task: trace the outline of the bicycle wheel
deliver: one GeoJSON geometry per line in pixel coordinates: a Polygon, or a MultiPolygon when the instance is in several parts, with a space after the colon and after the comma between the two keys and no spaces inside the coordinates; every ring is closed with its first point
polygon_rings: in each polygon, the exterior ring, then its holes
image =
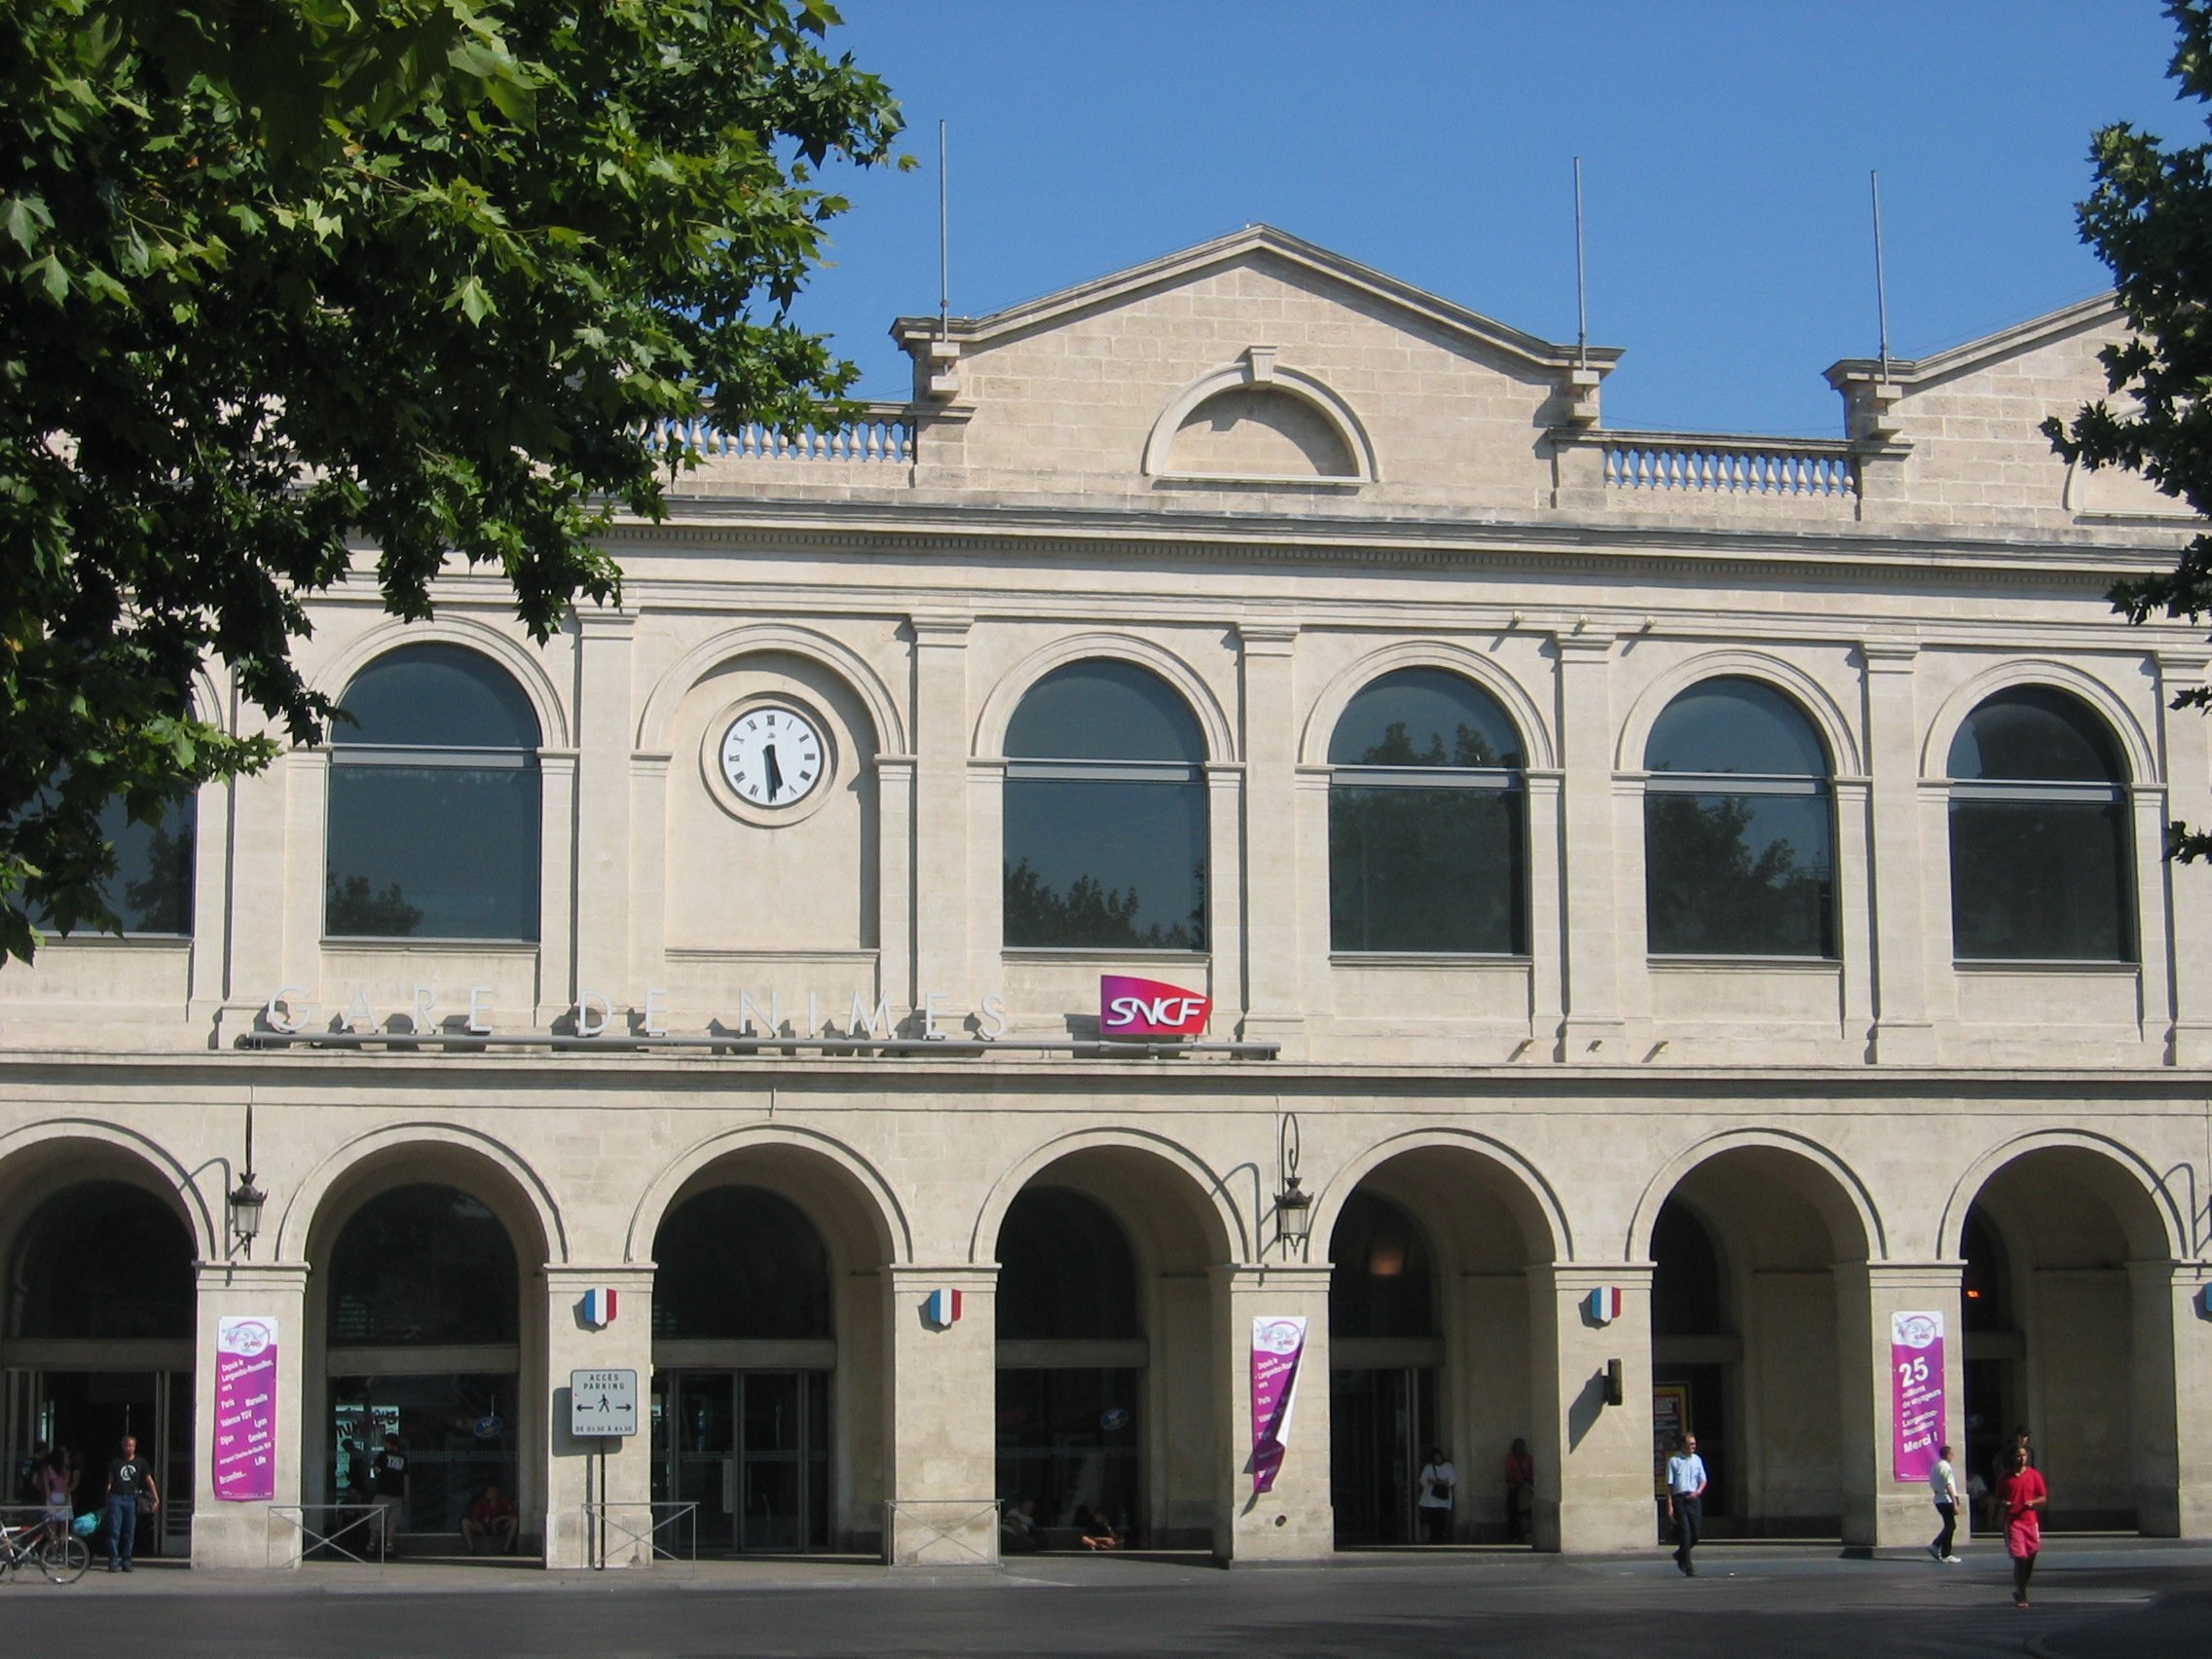
{"type": "Polygon", "coordinates": [[[41,1568],[53,1583],[61,1584],[73,1583],[86,1572],[90,1564],[90,1549],[81,1538],[66,1534],[57,1538],[50,1538],[41,1549],[39,1558],[41,1568]]]}

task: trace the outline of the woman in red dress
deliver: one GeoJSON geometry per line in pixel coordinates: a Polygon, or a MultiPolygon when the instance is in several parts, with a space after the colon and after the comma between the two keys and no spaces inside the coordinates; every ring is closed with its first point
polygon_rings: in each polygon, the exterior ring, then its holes
{"type": "Polygon", "coordinates": [[[2017,1606],[2028,1607],[2027,1587],[2041,1547],[2041,1511],[2047,1501],[2047,1488],[2041,1474],[2029,1464],[2026,1446],[2015,1448],[2011,1473],[2006,1477],[1997,1493],[1997,1502],[2006,1521],[2007,1548],[2012,1562],[2014,1602],[2017,1606]]]}

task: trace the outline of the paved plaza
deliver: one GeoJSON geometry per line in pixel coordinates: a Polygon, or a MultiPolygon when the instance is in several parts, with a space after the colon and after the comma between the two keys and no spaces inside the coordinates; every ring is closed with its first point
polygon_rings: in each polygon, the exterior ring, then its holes
{"type": "Polygon", "coordinates": [[[2037,1654],[2049,1659],[2157,1659],[2212,1653],[2212,1548],[2064,1539],[2049,1550],[2030,1611],[2010,1607],[2004,1557],[1985,1544],[1953,1568],[1891,1552],[1867,1561],[1810,1546],[1709,1546],[1697,1580],[1683,1580],[1664,1556],[1577,1560],[1500,1552],[1350,1555],[1326,1566],[1223,1570],[1193,1561],[1044,1557],[993,1573],[923,1577],[856,1562],[716,1564],[629,1572],[554,1574],[498,1564],[410,1564],[387,1568],[315,1567],[278,1578],[145,1566],[128,1579],[95,1572],[70,1589],[22,1582],[0,1590],[0,1618],[12,1652],[136,1651],[187,1659],[252,1659],[259,1655],[445,1659],[702,1659],[709,1655],[868,1655],[875,1659],[965,1654],[1295,1655],[1496,1654],[1714,1659],[2037,1654]]]}

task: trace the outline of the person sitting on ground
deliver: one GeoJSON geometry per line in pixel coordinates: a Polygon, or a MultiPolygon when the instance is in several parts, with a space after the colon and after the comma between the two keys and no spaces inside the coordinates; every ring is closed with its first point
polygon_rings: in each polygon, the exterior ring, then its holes
{"type": "Polygon", "coordinates": [[[1114,1550],[1123,1546],[1124,1534],[1102,1513],[1079,1504],[1074,1515],[1074,1521],[1079,1530],[1083,1546],[1092,1550],[1114,1550]]]}
{"type": "Polygon", "coordinates": [[[1035,1515],[1036,1499],[1026,1497],[1002,1505],[1000,1525],[1000,1546],[1003,1554],[1021,1554],[1036,1553],[1042,1546],[1035,1515]]]}
{"type": "Polygon", "coordinates": [[[461,1531],[468,1554],[477,1554],[477,1540],[488,1537],[498,1539],[501,1545],[501,1553],[512,1554],[516,1548],[519,1523],[512,1505],[495,1485],[488,1485],[472,1504],[461,1523],[461,1531]]]}

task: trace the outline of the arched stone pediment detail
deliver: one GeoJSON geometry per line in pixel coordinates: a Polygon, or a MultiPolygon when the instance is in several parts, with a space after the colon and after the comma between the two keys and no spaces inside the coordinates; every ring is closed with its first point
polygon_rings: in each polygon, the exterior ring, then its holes
{"type": "Polygon", "coordinates": [[[1175,689],[1189,706],[1204,737],[1209,762],[1232,761],[1237,758],[1233,726],[1223,706],[1192,665],[1170,650],[1138,636],[1100,630],[1067,636],[1031,654],[1001,680],[984,698],[974,730],[974,758],[1002,757],[1006,734],[1017,707],[1030,688],[1055,668],[1089,658],[1118,659],[1151,670],[1175,689]]]}
{"type": "Polygon", "coordinates": [[[1366,686],[1391,673],[1408,668],[1436,668],[1463,678],[1495,699],[1522,734],[1526,770],[1554,770],[1558,764],[1551,731],[1540,707],[1530,691],[1493,659],[1476,650],[1448,642],[1416,640],[1394,643],[1368,653],[1337,675],[1322,691],[1308,713],[1300,743],[1300,764],[1324,765],[1336,727],[1352,699],[1366,686]]]}
{"type": "Polygon", "coordinates": [[[643,754],[666,753],[677,712],[691,689],[722,664],[743,656],[780,651],[815,662],[843,681],[869,715],[877,754],[902,755],[910,752],[898,702],[878,674],[854,649],[825,633],[793,623],[769,622],[730,629],[699,644],[663,674],[645,698],[636,730],[636,749],[643,754]]]}
{"type": "Polygon", "coordinates": [[[1787,695],[1810,720],[1827,748],[1833,776],[1849,778],[1863,776],[1864,767],[1853,720],[1825,686],[1799,667],[1768,652],[1742,648],[1712,651],[1676,666],[1652,681],[1637,697],[1621,726],[1614,759],[1617,772],[1641,772],[1652,728],[1677,695],[1706,681],[1722,678],[1741,678],[1760,682],[1787,695]]]}
{"type": "Polygon", "coordinates": [[[2103,720],[2118,742],[2129,773],[2124,782],[2141,787],[2160,782],[2155,744],[2112,685],[2076,666],[2046,658],[2019,658],[1994,665],[1956,689],[1945,699],[1926,731],[1922,753],[1922,779],[1933,782],[1947,780],[1951,746],[1961,726],[1980,704],[1999,691],[2026,684],[2066,691],[2090,708],[2103,720]]]}
{"type": "Polygon", "coordinates": [[[519,684],[536,716],[542,749],[559,751],[572,748],[568,709],[539,657],[505,633],[465,616],[446,615],[418,621],[387,619],[370,628],[336,654],[311,681],[313,687],[338,701],[355,677],[375,659],[401,646],[434,643],[454,645],[477,651],[501,666],[519,684]]]}
{"type": "Polygon", "coordinates": [[[1376,482],[1379,476],[1373,442],[1351,406],[1319,377],[1276,363],[1273,348],[1254,346],[1237,360],[1198,378],[1169,402],[1152,427],[1143,451],[1142,471],[1157,478],[1251,478],[1255,480],[1360,484],[1376,482]],[[1189,419],[1210,400],[1228,392],[1251,392],[1288,400],[1304,412],[1317,418],[1342,447],[1344,470],[1280,473],[1257,473],[1193,468],[1175,461],[1176,440],[1189,419]]]}

